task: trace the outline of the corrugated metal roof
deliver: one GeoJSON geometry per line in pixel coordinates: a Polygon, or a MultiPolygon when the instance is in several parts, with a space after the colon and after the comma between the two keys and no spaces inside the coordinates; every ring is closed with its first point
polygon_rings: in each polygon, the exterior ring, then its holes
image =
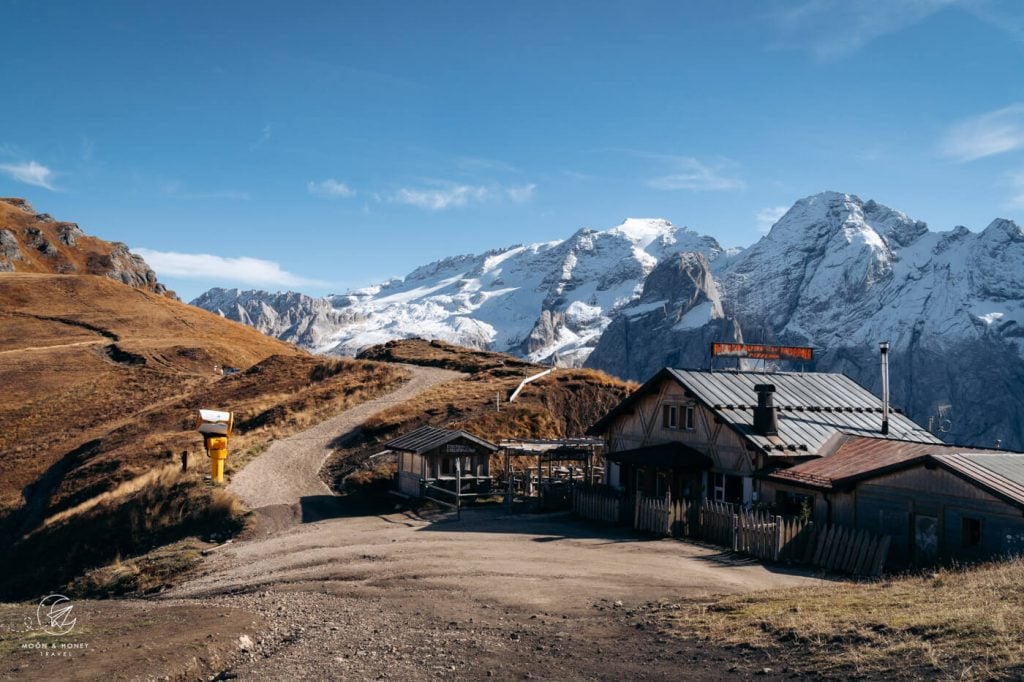
{"type": "Polygon", "coordinates": [[[768,475],[772,479],[824,488],[830,488],[883,472],[888,469],[925,456],[961,453],[967,450],[978,453],[989,451],[954,445],[903,441],[897,441],[880,437],[864,437],[845,435],[831,454],[798,464],[790,468],[776,471],[768,475]]]}
{"type": "Polygon", "coordinates": [[[771,472],[768,477],[774,480],[823,488],[839,487],[866,478],[871,478],[919,460],[931,458],[966,472],[971,471],[973,479],[982,480],[977,467],[990,467],[995,474],[1020,481],[1022,494],[1024,494],[1024,455],[1002,451],[993,451],[946,443],[912,442],[876,437],[867,438],[845,434],[833,454],[798,464],[790,468],[771,472]]]}
{"type": "Polygon", "coordinates": [[[768,453],[794,456],[819,454],[827,442],[839,432],[896,440],[940,443],[938,439],[907,417],[890,410],[890,432],[886,437],[880,433],[882,413],[881,400],[845,375],[828,373],[807,373],[717,372],[669,369],[670,373],[701,400],[718,413],[729,425],[768,453]],[[763,436],[753,431],[753,409],[758,401],[753,387],[758,384],[771,384],[775,386],[774,402],[778,417],[778,436],[763,436]]]}
{"type": "Polygon", "coordinates": [[[424,426],[411,432],[384,444],[384,448],[421,454],[461,438],[467,439],[486,449],[494,451],[498,450],[498,446],[464,431],[442,429],[428,426],[424,426]]]}
{"type": "Polygon", "coordinates": [[[1024,507],[1024,454],[1016,453],[996,453],[961,452],[957,453],[935,455],[934,459],[961,476],[976,482],[979,486],[1000,497],[1018,505],[1024,507]]]}

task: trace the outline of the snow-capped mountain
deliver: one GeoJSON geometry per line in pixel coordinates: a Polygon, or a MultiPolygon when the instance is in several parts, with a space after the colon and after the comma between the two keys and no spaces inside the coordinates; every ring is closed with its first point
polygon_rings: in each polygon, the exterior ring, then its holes
{"type": "Polygon", "coordinates": [[[939,233],[897,211],[849,194],[827,192],[799,200],[760,241],[744,250],[725,252],[715,240],[660,220],[629,220],[607,231],[581,230],[568,239],[440,260],[380,286],[317,300],[297,294],[211,290],[193,303],[320,352],[351,354],[366,346],[399,337],[420,336],[567,364],[587,364],[626,378],[645,380],[664,365],[707,367],[708,344],[715,339],[814,345],[817,370],[842,371],[872,389],[879,390],[878,341],[891,341],[893,401],[924,425],[931,419],[947,440],[991,447],[998,438],[1005,447],[1024,449],[1024,231],[1010,220],[996,220],[980,233],[961,227],[939,233]]]}
{"type": "Polygon", "coordinates": [[[462,345],[520,354],[536,361],[555,361],[565,365],[582,364],[617,310],[639,297],[646,277],[667,254],[693,251],[714,262],[724,251],[715,240],[675,226],[664,220],[629,219],[616,227],[602,231],[583,228],[566,240],[508,247],[481,254],[452,257],[417,268],[406,277],[369,288],[319,299],[298,294],[212,289],[192,303],[318,352],[351,355],[363,348],[395,338],[414,337],[437,338],[462,345]]]}
{"type": "MultiPolygon", "coordinates": [[[[894,210],[849,194],[827,192],[798,201],[761,240],[715,270],[722,301],[722,318],[735,322],[748,342],[779,342],[817,347],[817,369],[842,372],[879,391],[878,342],[888,339],[892,344],[893,403],[902,406],[920,423],[942,425],[949,440],[991,446],[998,438],[1008,447],[1024,447],[1024,231],[1012,221],[996,220],[978,234],[959,226],[947,232],[930,232],[925,224],[894,210]]],[[[658,313],[638,314],[639,304],[622,309],[591,356],[591,363],[613,373],[642,380],[664,365],[686,340],[665,335],[666,320],[658,313]],[[629,344],[610,332],[629,324],[629,344]],[[643,351],[653,345],[661,346],[661,352],[643,351]]],[[[672,284],[663,288],[647,286],[644,299],[670,300],[681,288],[672,284]]]]}

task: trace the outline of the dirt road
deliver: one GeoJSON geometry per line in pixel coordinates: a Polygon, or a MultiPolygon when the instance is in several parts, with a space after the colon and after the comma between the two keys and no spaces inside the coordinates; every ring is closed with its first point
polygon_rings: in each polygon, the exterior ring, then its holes
{"type": "Polygon", "coordinates": [[[725,660],[735,676],[762,675],[769,661],[748,652],[726,651],[707,643],[672,640],[643,618],[641,606],[660,600],[712,599],[715,594],[789,588],[817,583],[817,578],[736,558],[719,550],[671,540],[645,540],[626,530],[593,525],[561,515],[506,515],[500,510],[464,511],[461,522],[446,517],[424,518],[409,513],[345,516],[297,526],[263,539],[235,545],[207,563],[208,573],[169,593],[170,604],[246,610],[272,624],[268,630],[251,633],[254,645],[230,671],[243,679],[517,679],[679,679],[684,669],[688,678],[721,679],[725,660]]]}
{"type": "Polygon", "coordinates": [[[331,451],[329,444],[332,440],[357,428],[372,415],[392,405],[409,399],[433,386],[465,375],[443,369],[405,365],[413,375],[412,379],[394,391],[378,399],[363,403],[291,437],[276,441],[262,454],[233,476],[228,489],[237,494],[251,510],[274,505],[296,505],[304,498],[333,495],[319,477],[319,472],[331,451]]]}

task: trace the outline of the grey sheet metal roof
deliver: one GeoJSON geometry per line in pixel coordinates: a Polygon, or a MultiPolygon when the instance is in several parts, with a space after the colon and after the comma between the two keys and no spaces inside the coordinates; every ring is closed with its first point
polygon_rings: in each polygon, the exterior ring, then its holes
{"type": "Polygon", "coordinates": [[[464,431],[444,429],[427,426],[424,426],[384,444],[383,448],[421,454],[461,438],[467,439],[487,450],[498,451],[498,446],[464,431]]]}
{"type": "Polygon", "coordinates": [[[1014,453],[987,454],[962,452],[964,453],[932,455],[934,459],[962,478],[966,478],[999,497],[1024,508],[1024,454],[1014,453]]]}
{"type": "Polygon", "coordinates": [[[730,426],[769,454],[796,456],[817,455],[831,438],[841,431],[848,434],[921,442],[942,442],[907,417],[890,410],[890,432],[886,437],[880,433],[882,410],[880,399],[845,375],[836,373],[746,372],[668,369],[669,373],[713,410],[730,426]],[[778,416],[778,436],[764,436],[753,431],[753,409],[757,403],[755,384],[773,384],[776,388],[774,400],[778,416]]]}

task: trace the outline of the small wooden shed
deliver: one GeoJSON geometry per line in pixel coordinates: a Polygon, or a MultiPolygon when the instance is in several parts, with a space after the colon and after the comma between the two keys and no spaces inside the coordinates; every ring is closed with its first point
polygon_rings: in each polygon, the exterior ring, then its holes
{"type": "Polygon", "coordinates": [[[389,442],[383,446],[396,454],[398,470],[396,480],[396,487],[399,492],[410,497],[434,497],[430,492],[447,492],[452,499],[440,500],[449,503],[454,503],[454,496],[472,496],[491,493],[490,456],[500,448],[494,444],[464,431],[424,426],[389,442]]]}

